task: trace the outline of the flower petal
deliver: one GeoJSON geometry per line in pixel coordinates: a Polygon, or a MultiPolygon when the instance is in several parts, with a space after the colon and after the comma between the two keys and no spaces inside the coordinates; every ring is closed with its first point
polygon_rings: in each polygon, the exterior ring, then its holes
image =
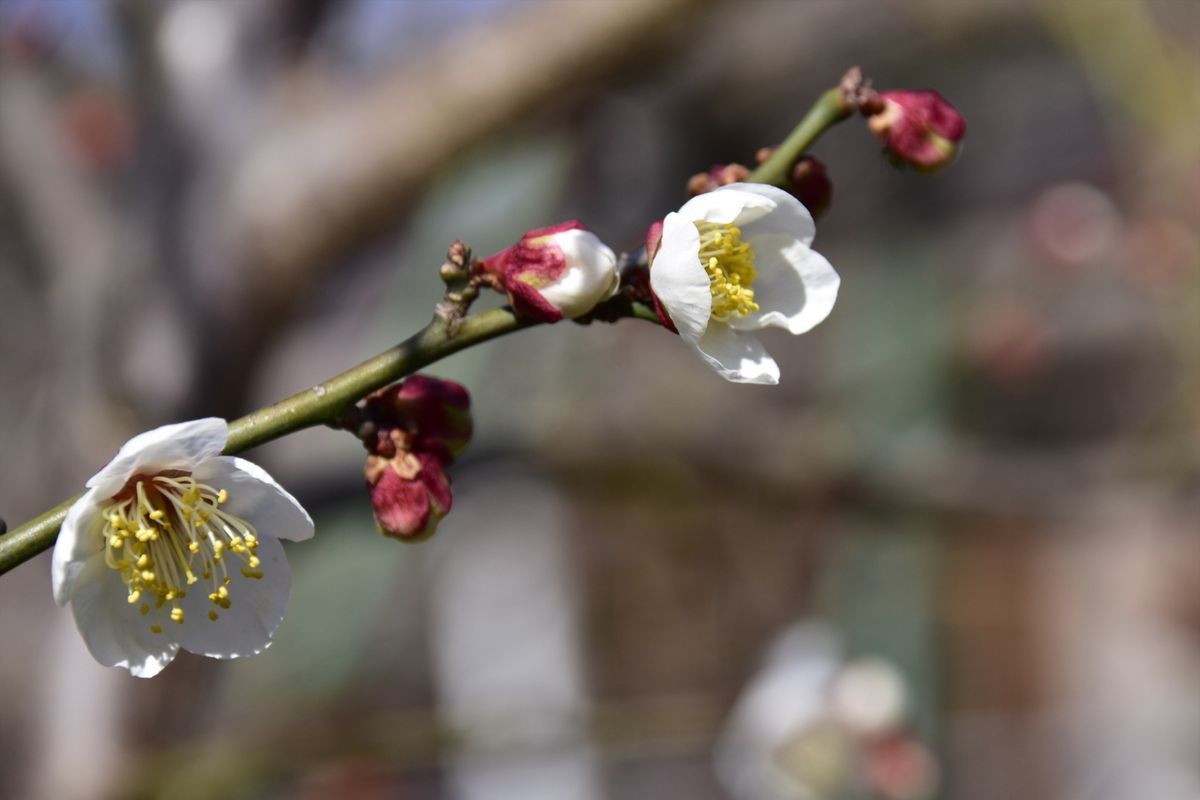
{"type": "Polygon", "coordinates": [[[664,219],[661,245],[650,269],[651,288],[685,340],[694,343],[705,333],[711,315],[712,301],[709,278],[699,260],[700,233],[692,220],[679,213],[671,213],[664,219]]]}
{"type": "Polygon", "coordinates": [[[738,330],[751,330],[769,326],[783,327],[794,335],[806,332],[825,319],[835,304],[840,283],[838,274],[824,257],[808,248],[804,243],[786,235],[766,234],[749,239],[754,252],[757,275],[754,285],[755,299],[760,308],[745,317],[730,319],[729,326],[738,330]]]}
{"type": "Polygon", "coordinates": [[[561,311],[562,315],[569,319],[580,316],[592,310],[596,304],[612,297],[619,287],[619,276],[616,270],[616,257],[613,251],[591,232],[584,230],[569,230],[554,235],[553,240],[563,252],[568,266],[565,272],[555,281],[539,289],[543,297],[561,311]]]}
{"type": "Polygon", "coordinates": [[[70,599],[72,589],[85,563],[94,556],[103,552],[105,545],[103,537],[104,520],[101,514],[98,493],[94,490],[90,490],[69,509],[61,527],[52,556],[52,586],[54,599],[57,605],[62,606],[70,599]]]}
{"type": "Polygon", "coordinates": [[[753,334],[735,331],[723,324],[712,324],[695,345],[697,351],[704,360],[723,377],[732,382],[766,384],[778,384],[780,372],[777,364],[753,334]]]}
{"type": "Polygon", "coordinates": [[[206,589],[203,581],[195,585],[183,600],[184,623],[171,623],[170,633],[177,638],[184,649],[197,654],[220,659],[243,657],[260,653],[270,645],[271,638],[283,619],[290,591],[290,570],[281,543],[271,536],[265,535],[259,537],[258,555],[262,562],[259,569],[263,577],[259,579],[248,578],[240,572],[240,560],[232,554],[225,555],[230,581],[228,587],[230,606],[226,609],[217,608],[207,597],[211,589],[206,589]],[[214,620],[207,615],[214,610],[218,618],[214,620]]]}
{"type": "MultiPolygon", "coordinates": [[[[777,233],[799,240],[806,245],[810,245],[815,237],[815,223],[809,210],[792,195],[782,189],[771,185],[751,183],[739,183],[726,186],[721,191],[737,190],[742,193],[753,195],[770,203],[769,212],[754,215],[744,214],[737,219],[736,224],[742,227],[746,239],[757,233],[777,233]]],[[[750,206],[757,211],[760,206],[750,206]]]]}
{"type": "MultiPolygon", "coordinates": [[[[697,196],[687,201],[677,213],[690,222],[705,221],[716,223],[732,223],[743,227],[775,211],[778,201],[775,195],[758,191],[761,184],[734,183],[697,196]]],[[[777,190],[796,203],[787,193],[777,190]]]]}
{"type": "Polygon", "coordinates": [[[102,497],[108,497],[117,492],[130,476],[141,471],[156,471],[163,468],[191,469],[205,460],[220,453],[225,447],[228,436],[228,425],[224,419],[211,417],[160,427],[138,435],[126,443],[109,463],[87,482],[87,488],[96,488],[102,497]]]}
{"type": "Polygon", "coordinates": [[[126,668],[136,677],[152,677],[162,670],[176,655],[179,645],[170,638],[169,626],[173,625],[162,610],[149,603],[150,612],[142,616],[138,604],[127,603],[127,590],[116,571],[106,566],[103,555],[97,555],[87,561],[78,574],[71,600],[76,625],[92,656],[102,665],[126,668]],[[150,629],[150,625],[158,625],[165,632],[155,634],[150,629]]]}
{"type": "Polygon", "coordinates": [[[228,501],[222,508],[247,521],[265,536],[298,541],[309,539],[314,535],[313,521],[305,509],[264,470],[256,464],[240,458],[225,456],[216,456],[197,466],[192,473],[196,480],[228,491],[228,501]]]}

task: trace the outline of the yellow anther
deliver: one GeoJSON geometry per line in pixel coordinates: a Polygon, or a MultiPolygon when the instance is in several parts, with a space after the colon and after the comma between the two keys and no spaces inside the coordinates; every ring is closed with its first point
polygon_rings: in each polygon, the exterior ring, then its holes
{"type": "Polygon", "coordinates": [[[150,610],[149,606],[143,602],[139,609],[139,613],[144,616],[148,614],[150,610]]]}
{"type": "Polygon", "coordinates": [[[125,522],[123,518],[114,512],[108,516],[109,524],[115,529],[119,530],[125,527],[125,522]]]}
{"type": "Polygon", "coordinates": [[[150,540],[153,536],[153,530],[146,528],[139,528],[136,532],[135,536],[138,541],[144,543],[150,540]]]}
{"type": "Polygon", "coordinates": [[[699,259],[710,279],[710,292],[712,296],[712,317],[720,322],[736,317],[744,317],[760,308],[754,300],[753,283],[756,277],[753,252],[749,245],[742,242],[740,229],[731,224],[700,221],[695,223],[700,235],[699,259]]]}
{"type": "Polygon", "coordinates": [[[247,546],[252,547],[256,546],[258,542],[257,537],[252,533],[247,532],[244,537],[244,540],[247,546]]]}
{"type": "Polygon", "coordinates": [[[149,514],[149,518],[155,521],[161,521],[166,516],[164,511],[161,509],[156,509],[149,514]]]}
{"type": "Polygon", "coordinates": [[[207,615],[210,620],[215,621],[218,619],[219,615],[215,610],[210,610],[207,615]]]}
{"type": "Polygon", "coordinates": [[[114,549],[118,549],[122,547],[124,543],[124,539],[118,535],[114,534],[109,539],[109,546],[114,549]]]}
{"type": "Polygon", "coordinates": [[[182,608],[174,607],[170,613],[170,618],[175,622],[180,624],[184,622],[184,612],[182,608]]]}
{"type": "Polygon", "coordinates": [[[242,567],[240,571],[246,578],[258,580],[262,578],[264,574],[260,571],[251,570],[249,567],[242,567]]]}
{"type": "Polygon", "coordinates": [[[189,569],[185,574],[187,584],[191,585],[195,584],[198,580],[195,574],[189,569]]]}
{"type": "Polygon", "coordinates": [[[228,597],[229,593],[226,585],[222,585],[217,588],[216,593],[219,597],[223,599],[228,597]]]}
{"type": "Polygon", "coordinates": [[[174,590],[168,590],[164,596],[167,601],[171,601],[177,598],[177,592],[174,590]]]}
{"type": "Polygon", "coordinates": [[[261,563],[261,559],[255,555],[251,555],[248,560],[248,566],[253,569],[257,569],[261,563]]]}
{"type": "Polygon", "coordinates": [[[141,569],[144,569],[152,565],[152,561],[148,554],[143,553],[143,554],[139,556],[136,562],[136,566],[141,569]]]}
{"type": "Polygon", "coordinates": [[[216,500],[218,504],[223,504],[227,502],[228,498],[228,493],[226,489],[222,489],[218,492],[216,500]]]}
{"type": "Polygon", "coordinates": [[[136,589],[128,594],[127,600],[130,605],[137,603],[141,596],[141,591],[136,589]]]}
{"type": "Polygon", "coordinates": [[[201,548],[199,541],[192,541],[188,544],[187,548],[190,552],[194,554],[199,552],[201,548]]]}
{"type": "Polygon", "coordinates": [[[220,540],[214,541],[212,546],[213,550],[213,555],[215,560],[221,560],[225,546],[224,542],[220,540]]]}
{"type": "Polygon", "coordinates": [[[140,573],[140,576],[145,583],[154,583],[156,580],[156,573],[150,570],[145,570],[140,573]]]}
{"type": "Polygon", "coordinates": [[[155,634],[162,634],[162,628],[157,625],[150,626],[150,631],[155,634]]]}

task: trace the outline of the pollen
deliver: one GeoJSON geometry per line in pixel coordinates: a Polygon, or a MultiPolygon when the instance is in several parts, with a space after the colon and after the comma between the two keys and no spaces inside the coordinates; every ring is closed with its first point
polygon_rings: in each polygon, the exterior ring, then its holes
{"type": "MultiPolygon", "coordinates": [[[[182,626],[186,620],[180,603],[189,588],[202,580],[208,583],[208,597],[213,606],[207,616],[215,622],[218,609],[228,609],[232,605],[230,572],[236,568],[248,578],[262,578],[262,561],[257,552],[259,540],[252,525],[222,508],[232,497],[229,492],[195,480],[190,473],[174,470],[148,475],[136,475],[111,499],[103,511],[106,565],[118,572],[128,591],[128,603],[144,616],[150,615],[150,605],[138,602],[144,598],[158,609],[170,605],[169,618],[182,626]]],[[[151,632],[162,633],[160,625],[151,625],[151,632]]]]}
{"type": "Polygon", "coordinates": [[[744,317],[760,308],[754,299],[753,284],[757,274],[754,264],[754,252],[748,243],[741,241],[741,229],[731,223],[694,222],[700,234],[699,260],[709,277],[712,300],[712,318],[721,322],[744,317]]]}

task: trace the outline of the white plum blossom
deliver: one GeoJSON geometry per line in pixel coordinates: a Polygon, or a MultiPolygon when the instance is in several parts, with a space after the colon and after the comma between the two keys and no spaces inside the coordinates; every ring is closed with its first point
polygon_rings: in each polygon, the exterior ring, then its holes
{"type": "Polygon", "coordinates": [[[290,574],[280,539],[304,540],[314,535],[313,521],[297,501],[257,465],[242,459],[220,455],[228,439],[228,425],[220,418],[208,418],[159,427],[135,437],[122,447],[114,459],[87,482],[87,492],[68,510],[52,556],[53,597],[60,607],[70,602],[77,627],[92,656],[103,665],[127,668],[136,677],[151,677],[163,669],[181,648],[197,654],[224,659],[256,654],[265,649],[282,620],[290,589],[290,574]]]}
{"type": "Polygon", "coordinates": [[[828,261],[810,248],[816,229],[810,212],[786,191],[765,184],[733,183],[693,198],[663,220],[661,238],[651,262],[650,281],[662,317],[710,366],[729,381],[765,384],[778,384],[780,370],[753,332],[768,326],[778,326],[793,334],[805,333],[827,317],[835,303],[840,279],[828,261]]]}

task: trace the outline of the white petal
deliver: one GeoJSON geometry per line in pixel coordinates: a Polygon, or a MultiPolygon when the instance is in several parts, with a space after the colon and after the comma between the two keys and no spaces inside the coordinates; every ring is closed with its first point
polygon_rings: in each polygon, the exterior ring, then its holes
{"type": "Polygon", "coordinates": [[[220,453],[225,447],[228,436],[228,426],[224,419],[213,417],[163,426],[136,436],[124,445],[113,460],[87,482],[87,488],[96,488],[102,497],[108,497],[117,492],[130,476],[141,471],[151,472],[166,468],[192,469],[201,462],[220,453]]]}
{"type": "Polygon", "coordinates": [[[780,374],[778,366],[755,336],[751,333],[735,331],[725,325],[717,323],[709,326],[703,337],[695,345],[697,351],[706,362],[723,377],[734,382],[764,384],[778,384],[780,374]]]}
{"type": "Polygon", "coordinates": [[[728,185],[725,189],[751,194],[770,202],[771,206],[768,214],[756,214],[752,219],[748,214],[737,219],[736,224],[743,229],[744,237],[749,238],[754,232],[782,234],[801,241],[806,245],[810,245],[815,237],[815,224],[810,211],[791,194],[777,187],[765,184],[739,183],[728,185]]]}
{"type": "Polygon", "coordinates": [[[219,609],[207,598],[212,589],[203,581],[194,585],[182,602],[184,623],[171,623],[170,633],[178,639],[184,649],[202,655],[220,659],[241,657],[260,653],[268,647],[272,636],[282,621],[290,592],[290,570],[281,543],[273,537],[261,535],[258,550],[262,579],[250,579],[240,573],[242,562],[236,555],[227,551],[224,557],[231,581],[227,587],[231,604],[228,609],[219,609]],[[212,620],[208,616],[209,611],[217,611],[218,619],[212,620]]]}
{"type": "Polygon", "coordinates": [[[678,212],[684,219],[693,222],[701,220],[716,223],[734,223],[741,226],[751,223],[773,212],[778,202],[770,195],[754,190],[757,184],[731,184],[692,198],[681,207],[678,212]]]}
{"type": "Polygon", "coordinates": [[[618,288],[619,276],[616,270],[616,254],[594,234],[585,230],[571,230],[555,234],[551,237],[563,251],[568,266],[563,275],[555,282],[538,290],[544,298],[560,310],[565,318],[571,319],[587,313],[598,303],[611,297],[618,288]]]}
{"type": "Polygon", "coordinates": [[[72,589],[86,561],[103,551],[105,546],[103,535],[104,522],[96,490],[90,490],[68,510],[55,544],[52,556],[52,589],[56,604],[63,607],[70,598],[72,589]]]}
{"type": "Polygon", "coordinates": [[[753,287],[759,310],[741,318],[730,319],[729,326],[739,330],[750,330],[768,326],[782,327],[794,335],[806,332],[825,319],[835,304],[840,283],[838,274],[824,257],[808,248],[804,243],[784,235],[768,234],[756,236],[748,240],[754,250],[757,275],[753,287]]]}
{"type": "Polygon", "coordinates": [[[693,221],[679,213],[671,213],[664,218],[661,244],[650,269],[651,287],[683,338],[693,344],[705,333],[711,315],[712,301],[709,278],[699,261],[699,233],[693,221]]]}
{"type": "Polygon", "coordinates": [[[150,612],[143,616],[139,610],[140,604],[128,604],[127,598],[128,591],[117,573],[105,564],[103,555],[97,555],[84,564],[78,576],[71,599],[72,609],[77,627],[92,656],[103,665],[127,668],[135,677],[152,677],[162,670],[175,656],[180,646],[170,637],[169,626],[174,625],[162,610],[149,603],[150,612]],[[156,634],[150,630],[150,625],[158,625],[165,632],[156,634]]]}
{"type": "Polygon", "coordinates": [[[194,468],[193,475],[197,481],[228,491],[228,500],[223,509],[245,520],[255,527],[258,533],[270,537],[298,541],[311,538],[314,533],[313,521],[305,509],[264,470],[256,464],[240,458],[217,455],[194,468]]]}

